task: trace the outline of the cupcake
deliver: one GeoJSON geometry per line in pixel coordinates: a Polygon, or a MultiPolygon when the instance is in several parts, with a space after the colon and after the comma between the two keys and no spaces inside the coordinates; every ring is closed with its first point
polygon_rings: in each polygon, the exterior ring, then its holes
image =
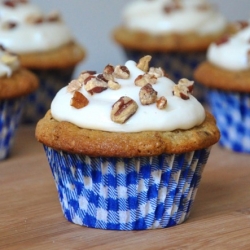
{"type": "Polygon", "coordinates": [[[250,42],[250,26],[248,22],[239,22],[236,24],[239,29],[238,33],[228,37],[224,37],[215,43],[212,43],[209,48],[207,54],[207,60],[199,65],[195,71],[194,74],[195,79],[205,86],[209,88],[209,90],[207,94],[210,107],[212,112],[216,118],[221,134],[220,144],[224,147],[237,152],[241,152],[250,153],[250,42]]]}
{"type": "Polygon", "coordinates": [[[69,82],[75,67],[85,56],[85,51],[74,39],[59,14],[56,12],[45,14],[36,6],[30,3],[26,0],[2,0],[0,3],[0,13],[1,17],[0,24],[0,43],[4,45],[6,49],[20,55],[20,64],[36,74],[40,81],[40,85],[39,89],[28,97],[23,117],[23,122],[37,122],[47,111],[53,98],[59,89],[69,82]]]}
{"type": "Polygon", "coordinates": [[[27,95],[36,90],[38,86],[38,81],[35,75],[27,70],[19,68],[19,61],[17,56],[7,51],[0,45],[0,160],[4,159],[9,155],[13,141],[15,132],[19,123],[23,108],[23,103],[27,95]]]}
{"type": "MultiPolygon", "coordinates": [[[[153,55],[152,65],[164,68],[171,79],[176,82],[181,78],[193,79],[193,71],[199,63],[205,60],[206,50],[210,43],[216,40],[225,33],[231,31],[228,22],[220,12],[205,0],[136,0],[127,5],[122,14],[122,24],[115,29],[113,33],[113,37],[117,44],[122,47],[127,58],[137,61],[143,56],[147,54],[153,55]]],[[[197,84],[194,94],[199,101],[205,101],[203,95],[204,88],[197,84]]]]}
{"type": "Polygon", "coordinates": [[[115,66],[108,64],[100,75],[93,71],[84,71],[81,75],[59,91],[55,97],[47,114],[38,123],[36,127],[36,139],[43,144],[55,181],[63,213],[68,221],[87,227],[117,230],[140,230],[170,227],[181,223],[188,218],[211,147],[219,138],[219,133],[213,116],[205,111],[201,104],[191,94],[193,82],[183,78],[176,84],[165,76],[164,71],[160,68],[149,67],[150,56],[146,56],[137,63],[131,60],[124,65],[115,66]]]}

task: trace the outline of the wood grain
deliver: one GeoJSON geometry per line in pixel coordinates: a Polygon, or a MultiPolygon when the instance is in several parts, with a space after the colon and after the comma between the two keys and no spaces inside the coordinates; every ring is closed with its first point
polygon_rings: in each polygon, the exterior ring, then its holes
{"type": "Polygon", "coordinates": [[[171,228],[145,231],[133,231],[129,232],[92,229],[78,226],[68,222],[63,216],[59,203],[55,186],[42,146],[34,139],[34,126],[23,126],[18,130],[11,156],[7,160],[0,162],[0,249],[8,250],[19,249],[55,250],[60,249],[100,249],[104,250],[117,249],[215,249],[250,249],[250,155],[238,154],[222,149],[217,145],[213,147],[210,157],[204,172],[190,218],[183,224],[171,228]]]}

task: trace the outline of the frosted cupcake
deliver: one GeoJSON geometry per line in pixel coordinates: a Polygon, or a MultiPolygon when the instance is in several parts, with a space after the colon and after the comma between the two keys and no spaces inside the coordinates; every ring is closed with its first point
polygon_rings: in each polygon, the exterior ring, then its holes
{"type": "Polygon", "coordinates": [[[38,85],[38,81],[35,75],[28,71],[24,69],[20,69],[18,57],[15,55],[10,53],[3,48],[3,46],[0,46],[0,161],[6,158],[9,154],[13,143],[14,135],[19,123],[23,108],[23,103],[26,96],[37,89],[38,85]]]}
{"type": "Polygon", "coordinates": [[[211,147],[219,138],[219,132],[216,126],[213,116],[205,112],[202,106],[191,94],[194,83],[186,79],[182,79],[176,84],[165,76],[164,71],[160,68],[149,67],[150,56],[145,56],[138,64],[133,61],[129,61],[124,65],[107,65],[102,73],[98,74],[90,71],[86,71],[59,91],[45,117],[38,122],[36,129],[36,137],[44,146],[49,163],[54,177],[63,213],[67,220],[79,225],[96,228],[118,230],[140,230],[170,227],[181,223],[188,218],[211,147]]]}
{"type": "Polygon", "coordinates": [[[36,6],[25,0],[2,0],[0,3],[0,42],[9,50],[20,55],[20,61],[21,65],[33,71],[40,78],[40,87],[35,93],[30,95],[23,116],[23,121],[28,122],[37,122],[44,114],[50,106],[52,99],[60,88],[70,81],[74,68],[85,56],[85,52],[82,47],[76,43],[71,33],[62,20],[59,14],[55,12],[49,14],[45,14],[36,6]]]}
{"type": "Polygon", "coordinates": [[[194,77],[201,83],[208,87],[209,87],[208,98],[211,109],[216,119],[221,132],[220,145],[237,152],[241,152],[250,153],[250,42],[250,26],[248,22],[240,22],[236,24],[240,30],[238,33],[230,37],[225,37],[216,43],[211,44],[208,50],[206,61],[199,65],[195,72],[194,77]]]}
{"type": "MultiPolygon", "coordinates": [[[[193,70],[199,63],[205,60],[206,50],[210,43],[216,40],[225,33],[231,31],[227,21],[214,7],[205,0],[153,0],[149,1],[143,0],[131,1],[124,10],[122,16],[122,24],[114,30],[114,39],[124,50],[128,58],[133,58],[136,62],[143,56],[147,54],[153,55],[153,59],[152,64],[159,67],[160,66],[164,68],[169,76],[173,81],[177,81],[181,78],[185,77],[191,79],[193,78],[193,70]]],[[[196,85],[196,90],[194,94],[199,100],[203,101],[203,95],[199,90],[199,85],[196,85]]]]}

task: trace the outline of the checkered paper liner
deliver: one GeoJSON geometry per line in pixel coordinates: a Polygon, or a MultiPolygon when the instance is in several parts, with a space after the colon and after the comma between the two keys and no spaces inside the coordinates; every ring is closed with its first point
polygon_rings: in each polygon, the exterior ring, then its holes
{"type": "Polygon", "coordinates": [[[4,100],[0,100],[0,160],[2,160],[6,158],[9,154],[11,147],[13,143],[15,132],[18,126],[22,112],[24,99],[22,98],[18,98],[16,99],[4,100]]]}
{"type": "MultiPolygon", "coordinates": [[[[194,52],[190,53],[186,52],[187,53],[170,52],[166,53],[162,52],[154,52],[152,53],[134,50],[124,49],[125,54],[128,60],[133,60],[137,62],[144,56],[149,54],[153,57],[150,63],[153,67],[162,67],[166,72],[170,76],[168,77],[176,83],[182,78],[186,78],[193,81],[194,77],[193,76],[194,70],[200,63],[206,60],[206,52],[194,52]]],[[[193,95],[202,103],[206,103],[206,94],[207,88],[196,81],[193,95]]]]}
{"type": "Polygon", "coordinates": [[[226,92],[224,91],[211,89],[208,93],[208,98],[210,107],[212,112],[216,119],[218,128],[219,128],[221,133],[221,137],[219,143],[222,146],[236,152],[246,153],[250,153],[250,93],[246,93],[226,92]]]}
{"type": "Polygon", "coordinates": [[[47,157],[52,171],[63,213],[67,220],[79,225],[94,228],[116,230],[140,230],[170,227],[182,223],[188,218],[200,181],[203,170],[210,152],[210,148],[177,155],[171,154],[165,154],[153,157],[123,158],[114,158],[90,157],[82,155],[56,151],[50,147],[44,146],[47,157]]]}
{"type": "Polygon", "coordinates": [[[22,117],[22,123],[35,123],[39,121],[46,113],[50,108],[51,103],[56,94],[61,88],[65,86],[70,82],[74,69],[73,67],[68,69],[61,69],[39,70],[31,70],[38,77],[39,81],[39,88],[34,92],[29,95],[26,99],[24,111],[22,117]]]}

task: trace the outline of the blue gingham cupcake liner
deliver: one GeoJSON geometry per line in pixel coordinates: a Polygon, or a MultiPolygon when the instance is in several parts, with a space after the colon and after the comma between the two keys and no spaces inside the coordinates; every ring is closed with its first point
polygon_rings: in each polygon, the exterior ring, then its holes
{"type": "Polygon", "coordinates": [[[213,114],[216,119],[218,128],[219,128],[221,133],[221,137],[219,143],[222,146],[236,152],[245,153],[250,153],[250,93],[227,92],[214,89],[208,90],[208,95],[209,105],[213,114]]]}
{"type": "MultiPolygon", "coordinates": [[[[185,52],[181,53],[177,52],[165,52],[167,53],[159,52],[155,52],[151,53],[147,52],[134,50],[124,49],[126,57],[137,62],[144,56],[150,54],[152,57],[150,64],[156,67],[162,67],[166,72],[170,76],[168,77],[176,83],[182,78],[186,78],[190,80],[194,80],[193,73],[196,67],[202,62],[206,60],[206,52],[185,52]]],[[[200,102],[205,104],[207,102],[206,97],[207,88],[196,81],[193,94],[200,102]]]]}
{"type": "Polygon", "coordinates": [[[195,151],[181,154],[163,154],[158,156],[150,157],[118,158],[90,157],[83,155],[69,153],[55,150],[44,145],[44,147],[55,182],[63,213],[66,219],[71,222],[79,225],[94,228],[113,230],[142,230],[171,227],[179,224],[185,221],[188,217],[201,179],[202,173],[210,152],[210,148],[195,151]]]}
{"type": "Polygon", "coordinates": [[[22,117],[22,123],[37,123],[46,113],[50,108],[51,103],[57,92],[63,87],[69,83],[72,77],[75,68],[69,68],[67,69],[60,69],[38,70],[31,70],[38,77],[39,81],[39,88],[34,92],[27,96],[24,111],[22,117]]]}
{"type": "Polygon", "coordinates": [[[13,143],[15,133],[20,121],[21,116],[23,108],[23,104],[24,100],[23,98],[15,98],[17,99],[1,100],[0,101],[0,160],[6,159],[9,154],[13,143]]]}

